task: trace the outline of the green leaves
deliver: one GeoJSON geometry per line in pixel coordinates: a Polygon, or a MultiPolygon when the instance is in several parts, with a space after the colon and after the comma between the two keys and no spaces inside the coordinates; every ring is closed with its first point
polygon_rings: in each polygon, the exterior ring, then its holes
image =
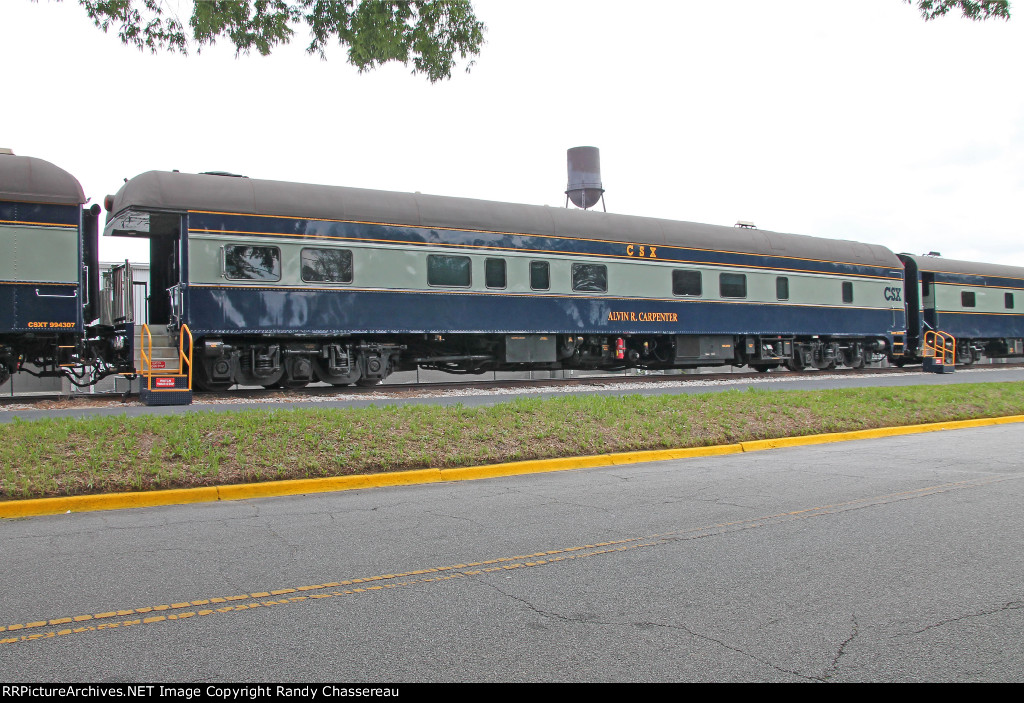
{"type": "MultiPolygon", "coordinates": [[[[917,5],[923,18],[927,21],[944,15],[953,9],[960,9],[964,17],[975,21],[996,18],[1006,20],[1010,19],[1010,9],[1008,0],[916,0],[917,5]]],[[[909,4],[914,4],[915,0],[905,0],[909,4]]]]}
{"type": "Polygon", "coordinates": [[[176,17],[166,17],[158,0],[78,0],[94,23],[105,32],[112,26],[119,25],[118,35],[126,45],[134,46],[142,50],[148,49],[154,52],[160,49],[185,52],[187,41],[181,21],[176,17]]]}
{"type": "Polygon", "coordinates": [[[281,43],[288,43],[294,33],[290,25],[299,22],[302,17],[300,12],[283,0],[258,0],[252,3],[233,0],[218,0],[211,2],[196,2],[190,22],[198,51],[205,44],[214,44],[218,37],[225,36],[235,45],[238,53],[248,53],[253,49],[264,56],[270,54],[272,49],[281,43]]]}
{"type": "Polygon", "coordinates": [[[476,19],[470,0],[219,0],[195,2],[187,24],[160,0],[78,0],[94,23],[105,32],[115,26],[123,43],[141,50],[188,53],[193,48],[198,54],[203,47],[227,38],[241,55],[254,51],[268,56],[276,46],[288,43],[299,30],[309,34],[308,51],[326,59],[332,39],[347,50],[347,60],[362,73],[389,62],[412,63],[412,74],[423,74],[432,82],[450,78],[458,60],[479,55],[483,42],[484,24],[476,19]]]}

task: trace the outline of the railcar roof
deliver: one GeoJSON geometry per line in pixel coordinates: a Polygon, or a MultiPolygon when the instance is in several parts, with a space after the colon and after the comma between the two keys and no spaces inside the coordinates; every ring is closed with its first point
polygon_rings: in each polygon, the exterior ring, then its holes
{"type": "Polygon", "coordinates": [[[76,178],[69,173],[51,163],[41,159],[0,152],[0,201],[24,202],[54,204],[80,205],[86,201],[82,187],[76,178]]]}
{"type": "Polygon", "coordinates": [[[954,260],[932,256],[921,256],[906,254],[900,254],[901,258],[911,259],[916,263],[920,271],[928,272],[961,274],[1009,278],[1015,278],[1024,280],[1024,268],[1006,265],[954,260]]]}
{"type": "Polygon", "coordinates": [[[472,199],[253,179],[229,176],[150,171],[127,181],[114,197],[113,207],[108,219],[126,209],[177,211],[193,210],[314,219],[336,220],[603,240],[630,243],[662,245],[841,262],[874,266],[901,267],[898,258],[888,249],[879,245],[766,231],[552,207],[515,204],[472,199]]]}

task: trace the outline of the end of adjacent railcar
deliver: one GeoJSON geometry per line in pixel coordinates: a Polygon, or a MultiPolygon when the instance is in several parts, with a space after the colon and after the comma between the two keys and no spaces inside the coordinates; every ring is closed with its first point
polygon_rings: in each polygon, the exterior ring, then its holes
{"type": "Polygon", "coordinates": [[[0,149],[0,245],[5,253],[0,260],[0,382],[19,370],[36,376],[65,376],[75,383],[90,383],[106,365],[96,357],[96,340],[90,339],[90,328],[100,293],[98,265],[98,206],[82,208],[87,201],[79,181],[69,172],[41,158],[18,156],[8,149],[0,149]]]}

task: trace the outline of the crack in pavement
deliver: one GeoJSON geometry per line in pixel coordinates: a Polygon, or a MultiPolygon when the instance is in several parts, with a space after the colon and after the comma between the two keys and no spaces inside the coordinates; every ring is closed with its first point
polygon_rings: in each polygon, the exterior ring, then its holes
{"type": "Polygon", "coordinates": [[[821,680],[826,681],[832,679],[838,671],[840,659],[846,655],[846,649],[859,635],[859,626],[857,621],[856,614],[851,614],[852,631],[849,637],[840,644],[828,673],[823,676],[821,680]]]}
{"type": "MultiPolygon", "coordinates": [[[[971,619],[987,616],[1002,612],[1013,610],[1017,610],[1024,606],[1024,601],[1016,600],[1018,601],[1011,601],[1000,606],[985,610],[965,614],[930,624],[918,630],[914,631],[910,634],[915,635],[920,634],[931,629],[942,627],[949,624],[971,619]]],[[[901,637],[906,635],[900,635],[901,637]]]]}
{"type": "MultiPolygon", "coordinates": [[[[655,628],[683,631],[692,638],[707,642],[727,650],[741,655],[779,672],[809,681],[820,682],[827,681],[827,677],[810,676],[797,671],[787,669],[714,637],[696,631],[685,625],[647,621],[643,622],[619,622],[568,616],[554,612],[542,610],[529,601],[504,590],[494,583],[489,583],[485,578],[477,581],[502,595],[525,606],[539,616],[567,623],[601,625],[617,627],[655,628]]],[[[848,640],[841,645],[840,650],[847,644],[848,640]]]]}

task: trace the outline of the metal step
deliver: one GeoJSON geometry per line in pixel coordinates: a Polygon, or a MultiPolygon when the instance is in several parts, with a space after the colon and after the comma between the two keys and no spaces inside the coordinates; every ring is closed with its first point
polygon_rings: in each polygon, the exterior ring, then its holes
{"type": "MultiPolygon", "coordinates": [[[[192,394],[190,386],[190,375],[181,375],[184,365],[181,360],[179,345],[180,335],[167,335],[167,325],[148,325],[150,346],[147,350],[151,364],[147,374],[140,379],[140,397],[145,405],[186,405],[192,403],[192,394]]],[[[142,374],[142,352],[144,340],[141,325],[136,328],[135,343],[135,369],[142,374]]],[[[191,350],[187,350],[190,359],[191,350]]]]}
{"type": "MultiPolygon", "coordinates": [[[[153,371],[168,370],[176,370],[179,366],[179,350],[177,345],[178,339],[172,339],[167,333],[167,325],[149,325],[151,335],[152,345],[150,352],[153,371]]],[[[142,326],[136,327],[134,351],[135,349],[135,368],[141,372],[142,366],[141,353],[143,346],[142,326]]]]}
{"type": "MultiPolygon", "coordinates": [[[[177,369],[179,364],[179,350],[175,347],[160,347],[154,346],[151,351],[151,357],[152,367],[154,371],[164,370],[177,369]]],[[[141,370],[141,353],[137,347],[135,361],[136,369],[141,370]]]]}

